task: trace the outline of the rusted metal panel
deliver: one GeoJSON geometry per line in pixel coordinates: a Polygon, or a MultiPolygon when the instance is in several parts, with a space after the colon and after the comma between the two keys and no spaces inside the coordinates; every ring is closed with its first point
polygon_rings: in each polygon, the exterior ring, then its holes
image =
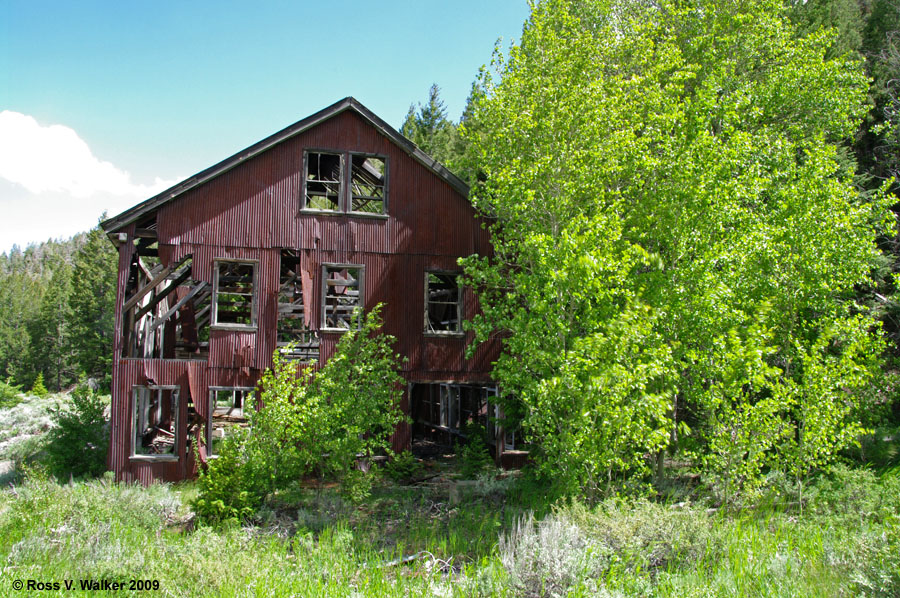
{"type": "MultiPolygon", "coordinates": [[[[208,386],[253,386],[270,363],[275,348],[281,252],[288,249],[299,252],[302,268],[310,274],[314,291],[308,299],[312,328],[318,330],[321,323],[321,267],[323,263],[358,264],[366,267],[362,303],[366,309],[383,302],[384,331],[397,338],[396,350],[407,359],[400,370],[405,380],[426,381],[489,382],[492,363],[499,355],[499,342],[481,346],[470,360],[463,353],[473,334],[448,339],[424,336],[424,279],[426,270],[458,271],[457,258],[490,251],[489,236],[465,196],[411,154],[354,111],[344,111],[230,167],[221,174],[187,189],[174,200],[155,207],[160,257],[170,262],[192,254],[192,279],[213,284],[214,261],[218,258],[254,260],[258,265],[257,287],[258,315],[256,331],[211,329],[208,362],[122,359],[117,335],[113,375],[113,417],[110,465],[119,478],[147,483],[153,479],[177,480],[191,475],[197,469],[190,454],[173,463],[148,463],[129,460],[131,388],[138,383],[175,384],[192,397],[198,413],[206,417],[208,386]],[[324,215],[299,211],[304,150],[311,149],[377,154],[386,158],[388,173],[387,218],[346,214],[324,215]]],[[[121,308],[133,244],[127,243],[120,250],[118,304],[121,308]]],[[[340,333],[321,333],[320,360],[328,360],[340,338],[340,333]]],[[[396,449],[408,445],[411,431],[404,425],[390,438],[396,449]]],[[[476,310],[473,292],[464,290],[464,315],[470,319],[476,310]]],[[[117,313],[117,330],[121,330],[122,313],[117,313]]]]}

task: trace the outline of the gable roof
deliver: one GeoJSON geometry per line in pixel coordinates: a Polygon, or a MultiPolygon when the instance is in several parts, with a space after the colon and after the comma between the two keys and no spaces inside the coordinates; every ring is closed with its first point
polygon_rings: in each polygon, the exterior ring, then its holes
{"type": "Polygon", "coordinates": [[[280,143],[313,127],[347,110],[355,112],[414,159],[446,182],[462,195],[467,196],[469,189],[467,184],[405,137],[353,97],[347,97],[242,150],[228,158],[186,179],[164,191],[117,215],[99,224],[108,233],[113,233],[136,221],[146,214],[172,201],[189,190],[201,185],[280,143]]]}

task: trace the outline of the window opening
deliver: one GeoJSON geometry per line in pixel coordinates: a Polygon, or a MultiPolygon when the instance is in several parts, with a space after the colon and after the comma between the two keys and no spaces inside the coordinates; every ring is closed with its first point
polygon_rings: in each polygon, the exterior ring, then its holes
{"type": "Polygon", "coordinates": [[[460,289],[456,281],[457,274],[433,272],[426,272],[425,307],[425,332],[429,334],[458,334],[462,333],[460,321],[460,289]]]}
{"type": "Polygon", "coordinates": [[[255,389],[249,387],[211,387],[209,393],[209,411],[210,416],[207,428],[207,436],[206,440],[208,457],[215,457],[220,453],[222,445],[227,437],[238,427],[245,427],[247,423],[247,410],[253,406],[255,389]]]}
{"type": "Polygon", "coordinates": [[[385,214],[385,160],[379,157],[360,155],[351,155],[351,211],[368,213],[385,214]]]}
{"type": "Polygon", "coordinates": [[[216,260],[215,265],[215,296],[213,302],[213,326],[239,328],[255,328],[257,316],[256,309],[256,262],[234,261],[228,261],[216,260]]]}
{"type": "Polygon", "coordinates": [[[153,458],[178,457],[177,445],[179,386],[134,386],[132,396],[132,456],[153,458]]]}
{"type": "Polygon", "coordinates": [[[341,165],[341,155],[336,153],[316,152],[307,152],[306,157],[306,166],[304,208],[309,209],[333,211],[340,211],[341,185],[342,172],[341,165]]]}
{"type": "Polygon", "coordinates": [[[288,359],[295,359],[304,362],[318,361],[320,343],[317,331],[311,329],[310,324],[309,288],[311,284],[311,277],[301,269],[300,257],[294,252],[285,249],[281,255],[280,285],[278,299],[277,336],[276,342],[280,352],[288,359]],[[304,293],[303,276],[307,276],[307,289],[304,293]]]}
{"type": "MultiPolygon", "coordinates": [[[[134,239],[135,248],[130,266],[123,306],[122,335],[122,353],[125,358],[174,359],[208,359],[208,339],[209,309],[212,288],[208,283],[192,279],[192,260],[190,254],[168,267],[163,266],[156,257],[156,242],[147,244],[148,236],[134,239]]],[[[146,229],[141,229],[144,236],[152,233],[146,229]]]]}
{"type": "Polygon", "coordinates": [[[323,265],[323,317],[322,328],[341,331],[360,328],[361,315],[357,310],[362,307],[361,298],[363,287],[363,267],[350,265],[323,265]]]}

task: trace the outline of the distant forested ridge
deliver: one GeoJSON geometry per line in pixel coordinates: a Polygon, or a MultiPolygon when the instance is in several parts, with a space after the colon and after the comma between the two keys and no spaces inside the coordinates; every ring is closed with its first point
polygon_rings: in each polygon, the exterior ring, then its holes
{"type": "Polygon", "coordinates": [[[70,386],[81,376],[96,378],[103,385],[108,384],[112,354],[117,261],[115,249],[98,227],[89,232],[78,234],[67,240],[52,240],[27,246],[24,250],[15,246],[7,253],[0,254],[0,379],[29,389],[41,374],[47,389],[58,390],[70,386]]]}

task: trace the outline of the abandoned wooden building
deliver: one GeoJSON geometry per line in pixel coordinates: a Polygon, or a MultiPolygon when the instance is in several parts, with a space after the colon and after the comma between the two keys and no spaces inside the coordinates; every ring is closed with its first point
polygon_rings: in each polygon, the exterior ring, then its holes
{"type": "Polygon", "coordinates": [[[458,435],[466,419],[487,415],[496,392],[489,373],[500,348],[496,342],[482,345],[470,360],[464,356],[470,338],[460,324],[476,311],[472,290],[458,285],[458,257],[490,252],[489,237],[467,199],[467,185],[353,98],[346,98],[304,119],[101,224],[119,253],[109,466],[122,480],[179,480],[196,475],[195,455],[214,457],[219,439],[252,408],[254,388],[276,349],[301,362],[327,361],[343,331],[357,325],[353,310],[383,303],[384,330],[398,339],[397,351],[406,358],[401,373],[407,382],[401,407],[413,417],[413,427],[402,423],[391,439],[395,450],[409,447],[414,434],[458,435]]]}

